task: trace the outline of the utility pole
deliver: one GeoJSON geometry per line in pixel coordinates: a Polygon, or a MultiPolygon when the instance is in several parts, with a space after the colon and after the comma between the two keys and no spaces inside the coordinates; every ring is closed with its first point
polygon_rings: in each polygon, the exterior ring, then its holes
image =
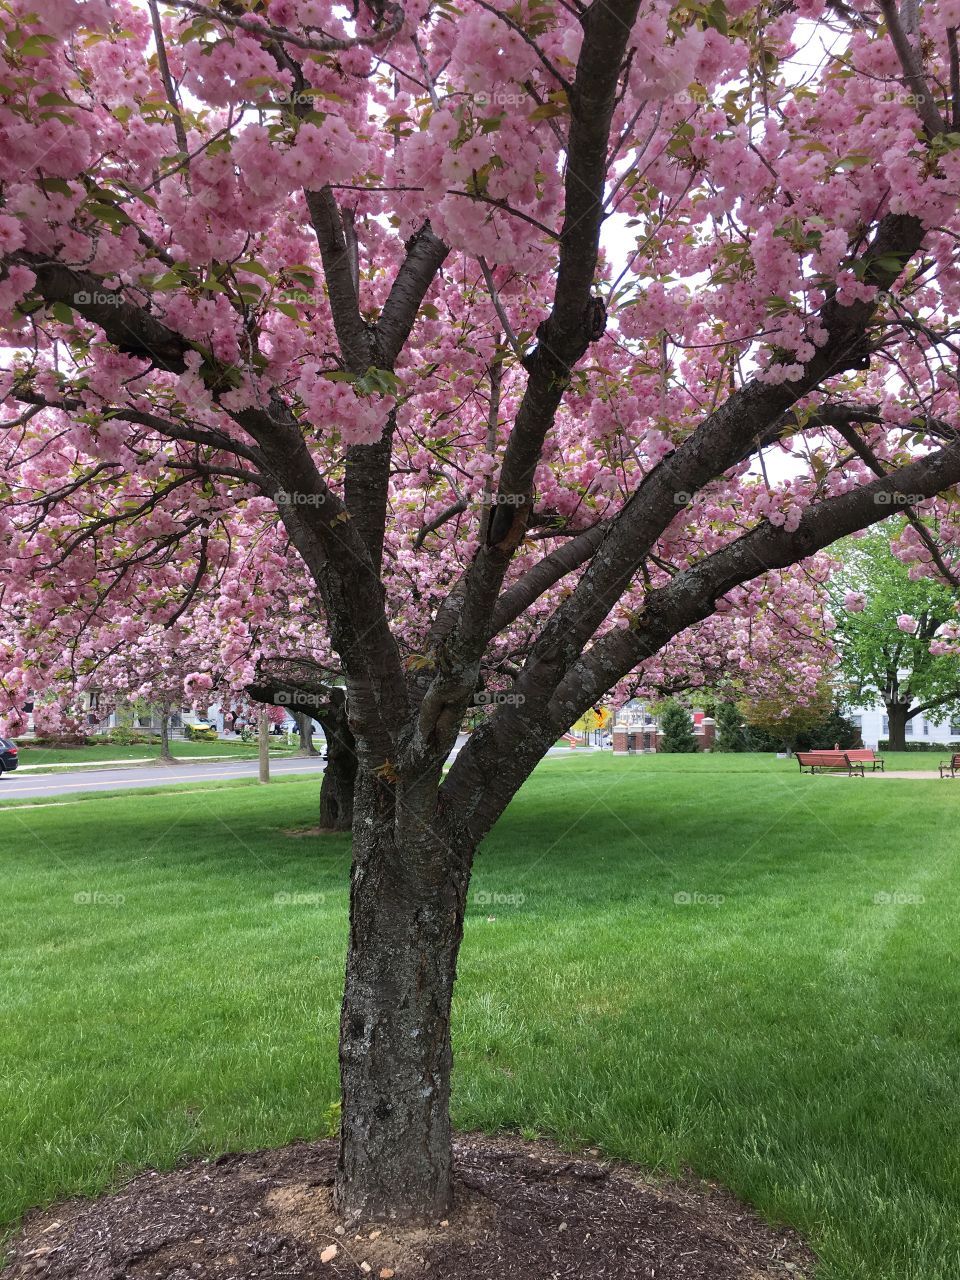
{"type": "Polygon", "coordinates": [[[258,727],[259,769],[259,782],[266,785],[270,780],[269,751],[269,723],[265,706],[260,709],[258,727]]]}

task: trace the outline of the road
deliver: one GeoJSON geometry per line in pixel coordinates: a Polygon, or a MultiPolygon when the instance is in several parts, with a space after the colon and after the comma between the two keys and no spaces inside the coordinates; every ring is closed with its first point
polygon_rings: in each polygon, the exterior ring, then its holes
{"type": "MultiPolygon", "coordinates": [[[[205,763],[201,760],[174,766],[151,765],[66,771],[55,774],[23,775],[4,773],[0,779],[0,805],[9,800],[101,791],[125,790],[177,783],[200,783],[230,779],[256,778],[259,764],[255,759],[232,762],[226,761],[205,763]]],[[[323,764],[319,758],[270,759],[271,776],[283,776],[293,774],[322,774],[323,764]]]]}
{"type": "MultiPolygon", "coordinates": [[[[9,800],[154,787],[177,783],[201,783],[218,780],[252,778],[257,776],[258,760],[205,762],[201,759],[175,766],[144,765],[78,769],[49,774],[0,773],[0,807],[9,800]]],[[[286,776],[298,774],[319,775],[324,771],[321,757],[311,758],[271,758],[271,776],[286,776]]],[[[576,753],[570,750],[551,748],[546,755],[573,759],[576,753]]],[[[451,761],[468,738],[461,734],[450,756],[451,761]]]]}

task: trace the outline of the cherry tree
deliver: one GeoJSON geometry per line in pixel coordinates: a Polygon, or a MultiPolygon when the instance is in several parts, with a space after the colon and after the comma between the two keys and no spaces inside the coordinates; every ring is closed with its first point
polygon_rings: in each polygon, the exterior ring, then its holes
{"type": "Polygon", "coordinates": [[[148,0],[14,0],[4,11],[0,234],[2,342],[15,352],[2,379],[4,608],[35,591],[35,621],[133,607],[167,624],[229,557],[234,536],[279,537],[295,557],[343,681],[356,752],[349,950],[341,1028],[342,1119],[336,1201],[350,1219],[441,1217],[451,1204],[450,1005],[475,848],[559,734],[608,692],[644,671],[683,682],[674,658],[698,626],[740,661],[772,662],[752,644],[752,612],[798,627],[791,596],[815,554],[843,536],[938,495],[951,507],[960,477],[955,356],[960,120],[957,0],[826,8],[822,0],[669,4],[662,0],[461,0],[367,1],[351,14],[327,0],[148,0]],[[484,686],[501,692],[449,770],[443,771],[465,713],[484,686]]]}

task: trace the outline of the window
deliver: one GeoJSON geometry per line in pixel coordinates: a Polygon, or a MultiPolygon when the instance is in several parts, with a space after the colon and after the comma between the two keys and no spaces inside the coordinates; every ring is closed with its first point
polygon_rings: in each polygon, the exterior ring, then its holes
{"type": "Polygon", "coordinates": [[[862,730],[863,725],[862,721],[863,719],[862,715],[851,715],[849,718],[851,723],[858,731],[862,730]]]}
{"type": "Polygon", "coordinates": [[[928,722],[924,721],[923,724],[923,736],[929,736],[930,732],[930,726],[928,722]]]}
{"type": "Polygon", "coordinates": [[[882,716],[882,732],[884,736],[889,736],[889,719],[887,715],[882,716]]]}
{"type": "Polygon", "coordinates": [[[905,733],[908,738],[914,736],[914,724],[913,720],[907,720],[905,728],[905,733]]]}
{"type": "Polygon", "coordinates": [[[960,737],[960,719],[954,719],[951,723],[950,731],[951,737],[960,737]]]}

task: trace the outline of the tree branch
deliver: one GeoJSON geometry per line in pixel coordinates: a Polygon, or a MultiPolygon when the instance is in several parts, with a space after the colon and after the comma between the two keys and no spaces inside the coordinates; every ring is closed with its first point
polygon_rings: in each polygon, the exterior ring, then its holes
{"type": "Polygon", "coordinates": [[[960,440],[861,487],[807,507],[795,532],[765,522],[677,575],[669,584],[648,593],[635,623],[603,634],[553,688],[543,676],[524,700],[500,707],[474,734],[455,760],[442,786],[443,806],[472,837],[481,838],[505,808],[517,786],[560,733],[639,664],[654,656],[679,633],[714,613],[716,600],[738,585],[809,556],[842,537],[886,518],[891,502],[878,502],[877,495],[920,494],[930,497],[960,483],[960,440]]]}
{"type": "Polygon", "coordinates": [[[894,0],[878,0],[886,24],[903,71],[903,82],[915,99],[917,111],[928,137],[932,138],[944,132],[945,125],[929,91],[919,55],[915,46],[911,43],[901,22],[894,0]]]}

